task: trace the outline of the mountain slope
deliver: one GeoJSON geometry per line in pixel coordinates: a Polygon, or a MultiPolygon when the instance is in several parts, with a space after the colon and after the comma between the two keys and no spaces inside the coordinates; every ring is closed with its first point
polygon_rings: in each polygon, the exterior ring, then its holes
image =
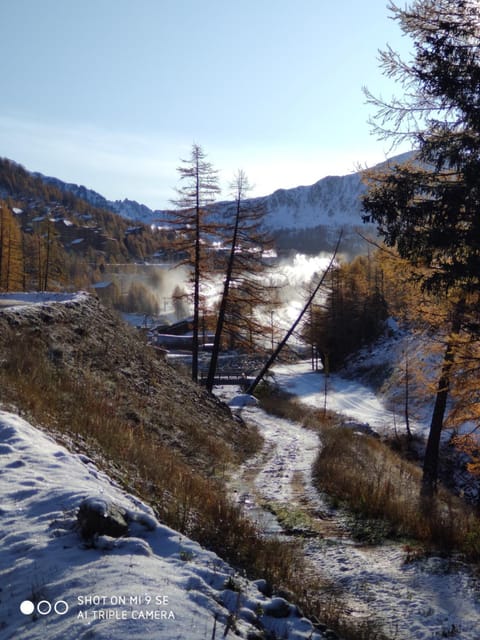
{"type": "MultiPolygon", "coordinates": [[[[343,228],[343,252],[360,253],[365,249],[365,243],[356,231],[360,228],[362,234],[375,234],[374,225],[362,225],[362,211],[360,197],[365,190],[360,171],[342,176],[328,176],[309,186],[300,186],[288,189],[280,189],[269,195],[245,200],[245,206],[261,206],[265,210],[264,228],[275,237],[277,248],[314,253],[324,250],[328,251],[332,249],[337,240],[339,229],[343,228]]],[[[164,222],[169,220],[169,211],[153,210],[132,200],[109,201],[96,192],[75,184],[67,184],[58,179],[37,174],[46,184],[52,184],[63,192],[69,192],[97,206],[103,207],[128,218],[146,223],[164,222]]],[[[221,217],[235,205],[231,202],[226,201],[214,204],[214,208],[221,217]]],[[[411,158],[412,153],[408,152],[392,158],[386,162],[402,162],[411,158]]]]}
{"type": "MultiPolygon", "coordinates": [[[[123,217],[101,206],[103,202],[102,196],[81,187],[76,195],[67,189],[60,190],[56,185],[56,180],[49,183],[32,174],[20,165],[8,159],[0,158],[0,205],[10,226],[15,231],[17,255],[24,261],[22,269],[26,279],[23,283],[2,287],[8,289],[20,288],[25,289],[44,288],[57,288],[66,284],[84,288],[89,282],[102,280],[102,270],[107,263],[142,262],[170,245],[164,232],[141,223],[132,224],[123,217]],[[48,278],[48,286],[44,283],[48,278]]],[[[8,223],[1,218],[0,223],[8,223]]],[[[3,243],[7,242],[3,233],[3,243]]]]}
{"type": "Polygon", "coordinates": [[[47,176],[35,171],[32,175],[42,180],[44,183],[52,186],[64,193],[70,193],[95,207],[99,207],[110,211],[128,219],[133,220],[147,224],[152,224],[165,214],[161,210],[154,211],[145,205],[129,199],[112,201],[107,199],[97,192],[84,186],[73,183],[66,183],[55,177],[47,176]]]}
{"type": "Polygon", "coordinates": [[[36,367],[45,361],[51,382],[45,376],[45,386],[54,387],[59,376],[63,382],[72,380],[75,385],[88,381],[101,401],[105,403],[105,423],[111,410],[130,428],[149,432],[164,445],[172,448],[193,467],[208,475],[215,454],[224,463],[242,458],[251,430],[233,421],[229,409],[159,358],[151,347],[147,346],[138,332],[121,320],[95,298],[87,294],[15,294],[0,294],[0,348],[8,370],[34,376],[36,367]]]}
{"type": "MultiPolygon", "coordinates": [[[[326,176],[310,186],[301,186],[290,189],[281,189],[268,196],[256,199],[264,204],[267,212],[266,225],[272,229],[280,230],[298,228],[310,229],[320,225],[333,225],[337,226],[357,224],[361,222],[361,210],[360,196],[365,190],[365,186],[362,180],[362,171],[342,176],[326,176]]],[[[409,152],[390,159],[387,163],[407,161],[411,156],[409,152]]],[[[382,162],[378,167],[384,166],[382,162]]]]}
{"type": "MultiPolygon", "coordinates": [[[[366,190],[361,171],[342,176],[328,176],[309,186],[300,186],[295,188],[278,190],[270,195],[255,200],[265,208],[265,226],[275,234],[278,249],[298,250],[308,253],[315,253],[319,251],[331,251],[336,243],[340,229],[343,230],[341,251],[352,254],[363,253],[367,245],[359,234],[370,236],[375,235],[375,226],[362,220],[361,197],[366,190]]],[[[380,168],[388,163],[403,163],[412,157],[412,152],[406,152],[376,166],[380,168]]]]}

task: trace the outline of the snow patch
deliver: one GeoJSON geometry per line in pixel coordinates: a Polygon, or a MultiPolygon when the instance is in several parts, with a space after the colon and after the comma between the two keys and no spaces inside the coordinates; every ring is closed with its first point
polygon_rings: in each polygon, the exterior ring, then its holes
{"type": "Polygon", "coordinates": [[[49,303],[60,303],[81,302],[88,298],[88,293],[84,292],[67,293],[45,292],[36,292],[23,292],[1,293],[0,296],[0,306],[6,307],[11,306],[33,305],[49,303]]]}

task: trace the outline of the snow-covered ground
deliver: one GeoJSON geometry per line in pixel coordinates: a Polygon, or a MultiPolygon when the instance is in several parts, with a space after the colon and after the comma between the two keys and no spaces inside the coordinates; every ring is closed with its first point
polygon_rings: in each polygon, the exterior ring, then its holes
{"type": "Polygon", "coordinates": [[[45,292],[17,292],[13,293],[0,293],[0,307],[19,306],[41,303],[65,303],[81,299],[88,294],[83,292],[67,293],[45,292]]]}
{"type": "MultiPolygon", "coordinates": [[[[400,417],[387,409],[381,399],[370,389],[360,382],[342,377],[336,374],[330,374],[327,379],[327,387],[325,395],[325,378],[322,373],[312,371],[310,361],[303,361],[293,365],[277,365],[272,370],[275,376],[275,381],[281,388],[298,397],[301,402],[313,407],[321,408],[325,406],[329,410],[340,413],[357,422],[367,424],[378,433],[393,433],[395,429],[400,431],[404,426],[400,417]]],[[[413,432],[424,433],[429,424],[414,420],[410,426],[413,432]]]]}
{"type": "MultiPolygon", "coordinates": [[[[0,472],[2,553],[0,563],[0,639],[128,638],[153,637],[166,640],[211,638],[217,616],[217,635],[223,634],[230,614],[238,616],[237,627],[245,637],[260,612],[278,604],[262,595],[256,583],[247,582],[217,556],[156,521],[150,508],[118,487],[85,456],[71,453],[16,415],[0,411],[0,472]],[[74,527],[76,509],[86,496],[97,496],[111,500],[138,516],[128,536],[117,540],[101,536],[94,548],[83,543],[74,527]],[[241,587],[240,594],[225,587],[231,576],[241,587]]],[[[393,544],[369,549],[348,541],[311,485],[310,470],[319,444],[317,435],[289,421],[267,416],[256,406],[243,407],[242,416],[257,423],[265,438],[265,450],[248,462],[237,486],[248,512],[260,499],[283,504],[310,506],[310,512],[324,513],[324,537],[309,539],[305,550],[313,566],[345,589],[344,603],[350,615],[379,618],[385,622],[385,630],[398,640],[428,640],[438,637],[455,637],[465,640],[478,640],[480,624],[480,585],[465,565],[436,558],[406,564],[403,549],[393,544]]],[[[279,638],[321,638],[291,607],[288,618],[260,615],[260,623],[277,631],[279,638]]]]}
{"type": "MultiPolygon", "coordinates": [[[[459,560],[431,557],[408,562],[406,553],[401,545],[392,543],[369,547],[356,544],[347,536],[344,525],[345,516],[332,511],[312,485],[310,470],[320,445],[317,435],[294,422],[265,414],[259,407],[250,405],[241,409],[242,418],[256,423],[265,440],[264,449],[253,459],[248,461],[232,486],[248,512],[261,523],[263,517],[269,530],[276,529],[258,506],[264,501],[302,509],[310,515],[321,514],[316,526],[321,536],[306,539],[305,552],[311,565],[322,575],[343,589],[342,602],[345,614],[362,619],[374,619],[380,622],[385,633],[396,640],[430,640],[434,638],[453,637],[462,640],[480,640],[480,581],[470,569],[459,560]]],[[[344,413],[357,422],[367,423],[378,430],[391,429],[393,416],[373,393],[361,384],[333,376],[329,380],[327,407],[344,413]]],[[[277,366],[273,370],[277,383],[310,405],[324,407],[323,376],[310,371],[309,362],[292,365],[277,366]]],[[[232,392],[228,387],[218,391],[226,400],[232,392]]]]}
{"type": "Polygon", "coordinates": [[[2,552],[0,558],[0,640],[41,640],[139,638],[155,638],[161,640],[197,640],[215,638],[214,625],[218,637],[223,637],[230,615],[242,637],[254,629],[257,622],[283,637],[291,639],[311,638],[319,640],[322,636],[314,631],[310,622],[300,616],[296,608],[279,599],[267,599],[259,589],[261,583],[249,582],[237,575],[230,566],[192,541],[156,521],[150,508],[133,496],[125,493],[85,456],[71,453],[15,414],[0,411],[0,515],[2,552]],[[83,542],[74,527],[76,510],[84,498],[93,496],[113,501],[135,516],[128,536],[117,539],[100,536],[94,547],[83,542]],[[226,587],[230,577],[239,587],[239,591],[226,587]]]}

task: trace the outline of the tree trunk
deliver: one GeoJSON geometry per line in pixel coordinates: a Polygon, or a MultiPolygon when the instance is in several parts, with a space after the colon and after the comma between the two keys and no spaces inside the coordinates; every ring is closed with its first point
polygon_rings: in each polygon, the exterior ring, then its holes
{"type": "Polygon", "coordinates": [[[339,249],[342,233],[340,232],[334,252],[328,265],[319,282],[308,299],[305,305],[295,321],[287,332],[285,336],[280,342],[255,379],[248,388],[246,392],[252,395],[255,389],[277,358],[283,348],[313,301],[320,287],[323,283],[333,264],[339,249]]]}
{"type": "Polygon", "coordinates": [[[409,406],[409,358],[408,351],[406,351],[405,358],[405,393],[404,414],[407,437],[410,442],[412,439],[412,435],[410,427],[409,406]]]}
{"type": "Polygon", "coordinates": [[[422,497],[432,497],[437,488],[438,472],[439,453],[441,434],[448,395],[450,373],[453,362],[453,352],[450,340],[445,352],[441,375],[438,382],[436,398],[431,420],[428,440],[425,452],[423,468],[422,486],[421,493],[422,497]]]}
{"type": "Polygon", "coordinates": [[[449,390],[450,377],[454,359],[454,334],[460,330],[465,302],[463,298],[457,303],[455,308],[452,323],[452,336],[448,341],[445,352],[440,377],[438,382],[435,403],[432,415],[429,434],[424,458],[423,471],[421,494],[422,498],[432,498],[437,489],[440,442],[449,390]]]}
{"type": "Polygon", "coordinates": [[[202,272],[202,263],[201,234],[208,233],[208,226],[204,217],[205,207],[214,202],[215,196],[219,191],[217,173],[209,162],[205,160],[206,156],[202,149],[199,145],[193,144],[190,158],[182,161],[183,165],[177,168],[181,180],[185,180],[184,185],[176,190],[180,198],[172,202],[180,209],[175,222],[179,232],[173,248],[175,252],[179,250],[188,252],[188,257],[185,261],[193,268],[193,325],[192,348],[192,363],[191,376],[194,381],[198,381],[199,359],[200,305],[200,295],[202,272]],[[190,255],[193,243],[193,256],[190,255]]]}
{"type": "Polygon", "coordinates": [[[5,217],[4,213],[3,206],[0,206],[0,290],[2,289],[3,283],[3,261],[4,241],[4,237],[5,217]]]}
{"type": "Polygon", "coordinates": [[[206,384],[206,389],[211,393],[213,389],[218,357],[220,350],[221,340],[227,305],[229,290],[233,272],[239,224],[240,220],[241,204],[239,196],[237,202],[235,222],[229,259],[224,283],[224,287],[216,327],[212,352],[207,379],[206,384]]]}
{"type": "Polygon", "coordinates": [[[200,208],[198,195],[197,191],[197,198],[195,220],[195,246],[194,269],[194,304],[193,327],[192,350],[192,368],[191,372],[193,381],[198,382],[198,369],[199,347],[199,330],[200,308],[200,251],[201,247],[200,240],[200,208]]]}
{"type": "Polygon", "coordinates": [[[50,223],[51,222],[47,221],[47,231],[46,248],[45,267],[43,285],[43,291],[48,291],[48,283],[50,268],[50,245],[51,241],[50,236],[50,223]]]}

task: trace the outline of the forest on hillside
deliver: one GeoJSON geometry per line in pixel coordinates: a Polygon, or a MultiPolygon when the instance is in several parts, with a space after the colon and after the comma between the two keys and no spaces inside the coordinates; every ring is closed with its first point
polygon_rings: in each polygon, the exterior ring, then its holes
{"type": "Polygon", "coordinates": [[[141,262],[155,255],[160,256],[168,255],[171,239],[168,233],[139,223],[134,225],[120,216],[109,211],[91,206],[83,200],[44,183],[39,177],[35,177],[20,165],[7,159],[0,159],[0,290],[55,290],[65,288],[80,288],[103,279],[105,264],[141,262]]]}

